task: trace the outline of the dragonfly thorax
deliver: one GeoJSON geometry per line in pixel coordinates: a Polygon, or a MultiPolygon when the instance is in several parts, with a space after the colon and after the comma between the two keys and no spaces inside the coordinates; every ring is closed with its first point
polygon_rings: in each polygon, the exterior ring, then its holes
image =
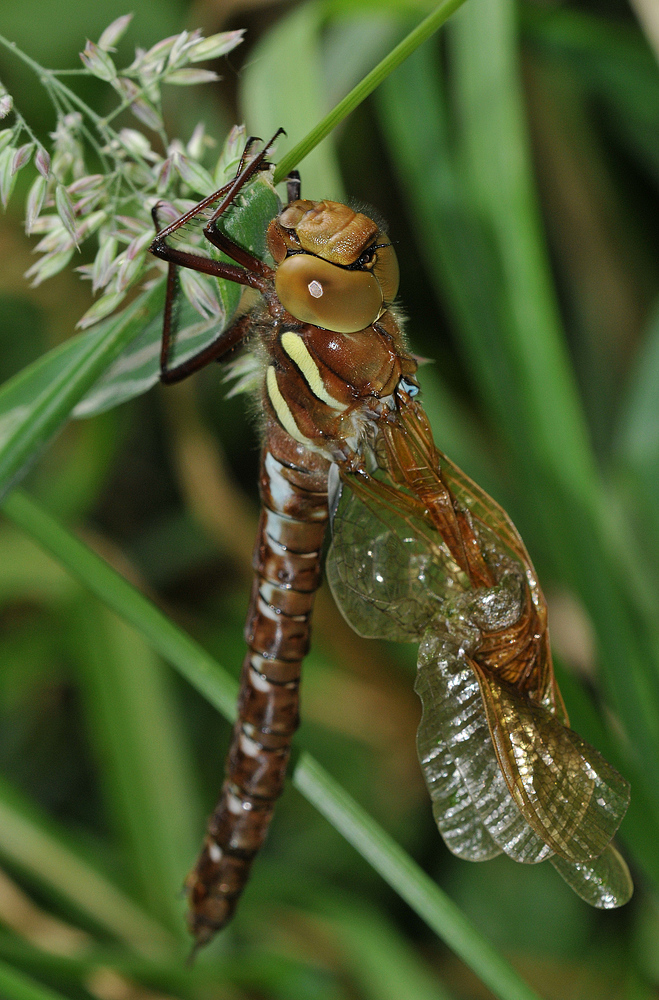
{"type": "Polygon", "coordinates": [[[396,318],[388,308],[377,322],[356,333],[338,333],[310,324],[283,323],[267,332],[262,345],[267,360],[263,387],[264,407],[295,440],[333,460],[338,449],[342,453],[355,450],[357,443],[367,436],[369,422],[375,419],[384,400],[392,399],[401,378],[413,379],[417,363],[405,348],[396,318]]]}

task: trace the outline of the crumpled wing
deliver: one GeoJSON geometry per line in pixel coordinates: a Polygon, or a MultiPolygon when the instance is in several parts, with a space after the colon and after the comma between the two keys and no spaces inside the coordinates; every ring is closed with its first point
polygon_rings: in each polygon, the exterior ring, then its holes
{"type": "Polygon", "coordinates": [[[503,851],[518,862],[536,863],[549,858],[566,882],[587,902],[602,907],[622,905],[633,891],[626,866],[610,843],[629,802],[629,785],[602,757],[571,730],[554,679],[546,636],[546,607],[531,561],[510,519],[499,506],[435,448],[427,421],[415,400],[409,401],[400,407],[398,422],[382,422],[374,449],[380,468],[371,474],[362,469],[340,472],[346,488],[335,512],[327,575],[337,603],[351,626],[363,636],[420,642],[416,688],[424,707],[417,739],[419,755],[440,832],[452,853],[469,860],[486,860],[503,851]],[[528,643],[545,634],[545,655],[528,656],[528,643]]]}
{"type": "MultiPolygon", "coordinates": [[[[420,760],[433,805],[433,813],[443,838],[451,851],[465,860],[484,861],[503,851],[516,861],[537,862],[548,859],[570,887],[589,904],[599,908],[612,908],[624,905],[633,894],[633,884],[626,863],[610,842],[599,856],[583,861],[573,861],[559,856],[536,834],[518,808],[503,777],[493,745],[476,672],[465,656],[436,634],[424,637],[420,650],[416,689],[423,703],[424,710],[417,738],[420,760]]],[[[606,765],[621,801],[620,807],[624,813],[628,791],[623,779],[606,765]]],[[[587,750],[590,764],[592,749],[577,737],[580,754],[587,750]]],[[[561,726],[547,711],[538,710],[552,719],[552,725],[561,726]]],[[[588,814],[588,805],[581,812],[581,823],[588,814]]],[[[577,735],[565,730],[572,738],[577,735]]]]}
{"type": "Polygon", "coordinates": [[[609,844],[601,856],[593,861],[582,863],[571,862],[557,856],[550,858],[551,863],[568,885],[587,903],[597,908],[608,909],[622,906],[628,902],[633,893],[633,883],[626,863],[613,844],[609,844]]]}
{"type": "Polygon", "coordinates": [[[419,650],[418,671],[415,688],[423,704],[423,713],[417,736],[417,744],[422,768],[433,804],[433,812],[441,834],[450,850],[461,858],[475,861],[486,860],[502,851],[518,862],[538,863],[551,855],[551,850],[531,829],[514,802],[502,775],[493,747],[478,682],[464,650],[440,635],[434,627],[424,637],[419,650]]]}
{"type": "Polygon", "coordinates": [[[532,703],[511,687],[500,683],[474,663],[496,756],[510,793],[528,823],[556,854],[569,861],[584,862],[600,857],[613,837],[628,806],[630,793],[629,784],[599,753],[545,709],[532,703]]]}

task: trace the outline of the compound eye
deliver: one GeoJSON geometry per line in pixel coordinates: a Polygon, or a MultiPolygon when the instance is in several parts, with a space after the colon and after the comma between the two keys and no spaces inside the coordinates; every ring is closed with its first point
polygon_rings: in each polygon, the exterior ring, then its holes
{"type": "MultiPolygon", "coordinates": [[[[385,303],[390,303],[395,299],[399,284],[399,266],[394,248],[390,245],[377,247],[375,261],[372,270],[380,285],[385,303]]],[[[380,234],[378,242],[387,240],[385,234],[380,234]]]]}
{"type": "Polygon", "coordinates": [[[276,271],[275,288],[280,301],[286,310],[301,322],[308,323],[339,333],[354,333],[369,327],[381,314],[383,303],[383,295],[378,281],[371,271],[346,270],[320,258],[306,254],[295,254],[286,258],[276,271]]]}

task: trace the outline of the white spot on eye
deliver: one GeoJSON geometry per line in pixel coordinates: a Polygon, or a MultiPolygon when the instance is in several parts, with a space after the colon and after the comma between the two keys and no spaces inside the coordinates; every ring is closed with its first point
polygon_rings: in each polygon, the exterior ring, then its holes
{"type": "Polygon", "coordinates": [[[215,863],[219,863],[223,856],[223,853],[219,846],[215,842],[211,841],[208,845],[208,853],[211,859],[215,863]]]}
{"type": "Polygon", "coordinates": [[[322,297],[323,293],[323,289],[322,285],[315,279],[308,284],[308,290],[312,297],[317,298],[322,297]]]}

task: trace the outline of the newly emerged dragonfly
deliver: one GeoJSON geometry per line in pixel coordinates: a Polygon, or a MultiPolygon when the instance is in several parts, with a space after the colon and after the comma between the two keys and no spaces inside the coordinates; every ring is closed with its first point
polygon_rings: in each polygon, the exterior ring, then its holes
{"type": "Polygon", "coordinates": [[[398,267],[393,246],[375,222],[342,204],[301,200],[298,175],[288,177],[288,202],[267,228],[267,245],[274,264],[266,264],[222,232],[223,217],[250,179],[267,168],[267,146],[256,156],[249,142],[235,180],[158,233],[150,251],[170,263],[161,359],[161,381],[173,383],[241,346],[258,374],[257,400],[263,441],[260,484],[263,506],[254,557],[255,578],[246,628],[248,648],[243,668],[239,705],[221,797],[209,823],[203,850],[187,883],[191,905],[190,928],[201,946],[230,920],[282,788],[293,735],[297,727],[300,664],[308,649],[313,598],[320,581],[322,543],[329,521],[333,535],[325,569],[336,603],[360,635],[420,643],[416,689],[424,705],[417,748],[439,831],[454,855],[479,862],[503,853],[525,864],[547,860],[587,903],[608,909],[628,901],[633,888],[626,864],[611,843],[629,802],[629,783],[572,730],[553,674],[545,602],[524,543],[504,511],[436,448],[419,397],[415,359],[405,345],[397,309],[398,267]],[[181,265],[258,290],[262,301],[197,355],[171,368],[176,274],[181,265]],[[210,256],[172,245],[171,238],[205,214],[210,256]]]}

